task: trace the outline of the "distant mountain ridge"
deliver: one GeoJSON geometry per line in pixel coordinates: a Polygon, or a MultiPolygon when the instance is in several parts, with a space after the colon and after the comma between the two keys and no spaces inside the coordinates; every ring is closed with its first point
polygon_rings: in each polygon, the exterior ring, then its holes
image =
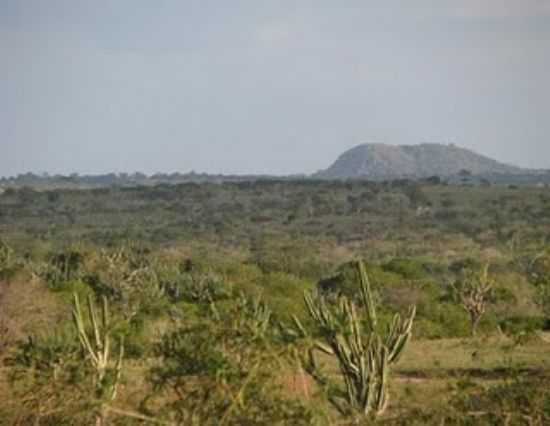
{"type": "Polygon", "coordinates": [[[367,144],[359,145],[345,152],[328,168],[313,174],[275,175],[236,174],[230,175],[187,172],[159,173],[148,175],[139,172],[131,173],[120,173],[92,174],[50,175],[46,173],[38,174],[30,172],[10,177],[0,177],[0,194],[9,189],[25,188],[39,190],[68,189],[91,189],[113,187],[129,187],[188,184],[212,184],[231,183],[238,184],[263,181],[341,180],[352,179],[364,179],[376,181],[389,181],[399,179],[420,179],[437,176],[443,179],[446,184],[464,184],[466,181],[471,184],[534,185],[550,185],[550,169],[527,169],[501,163],[495,160],[466,149],[451,145],[431,143],[427,144],[394,146],[382,144],[367,144]],[[471,174],[466,180],[464,174],[471,174]]]}
{"type": "Polygon", "coordinates": [[[314,177],[325,179],[351,179],[355,178],[378,179],[413,178],[423,178],[433,176],[455,176],[465,170],[474,175],[481,175],[504,174],[511,175],[525,173],[526,169],[501,163],[493,159],[476,153],[470,150],[453,145],[430,143],[415,145],[389,145],[376,143],[359,145],[341,154],[338,158],[328,169],[317,172],[314,177]]]}

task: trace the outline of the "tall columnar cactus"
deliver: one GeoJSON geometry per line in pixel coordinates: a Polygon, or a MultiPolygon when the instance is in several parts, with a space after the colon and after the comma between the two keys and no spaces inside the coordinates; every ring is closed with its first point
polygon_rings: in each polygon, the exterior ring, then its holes
{"type": "MultiPolygon", "coordinates": [[[[398,361],[411,337],[411,332],[416,310],[415,306],[411,307],[406,318],[402,319],[397,313],[384,333],[380,332],[377,323],[376,307],[365,268],[362,262],[358,262],[358,268],[363,315],[359,315],[356,303],[345,296],[341,297],[337,305],[332,305],[324,296],[317,294],[305,294],[305,301],[309,313],[320,329],[320,338],[315,339],[304,358],[304,365],[307,372],[318,382],[329,389],[329,400],[343,415],[380,415],[386,410],[388,402],[388,378],[391,365],[398,361]],[[333,383],[320,369],[315,354],[319,351],[336,358],[343,383],[333,383]]],[[[306,333],[305,328],[295,319],[301,334],[306,333]]]]}
{"type": "Polygon", "coordinates": [[[88,331],[80,305],[79,299],[77,294],[74,295],[73,319],[78,335],[80,345],[90,363],[94,373],[94,384],[97,398],[101,401],[102,405],[96,424],[100,425],[104,423],[103,420],[105,412],[105,408],[103,404],[116,398],[118,387],[120,381],[122,368],[122,362],[124,354],[124,345],[121,338],[118,355],[112,360],[111,347],[111,338],[110,334],[111,328],[110,320],[108,310],[107,299],[103,296],[101,314],[99,318],[97,310],[91,296],[88,299],[88,314],[91,330],[88,331]]]}

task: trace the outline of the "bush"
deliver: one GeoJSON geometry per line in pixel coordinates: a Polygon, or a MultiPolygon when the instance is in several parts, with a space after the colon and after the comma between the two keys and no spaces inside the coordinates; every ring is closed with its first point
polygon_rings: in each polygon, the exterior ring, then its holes
{"type": "Polygon", "coordinates": [[[296,315],[302,319],[305,317],[305,310],[303,304],[303,296],[305,291],[310,291],[314,285],[310,282],[285,273],[278,272],[264,275],[261,281],[261,295],[265,301],[270,307],[277,318],[281,320],[287,320],[291,319],[292,315],[296,315]]]}
{"type": "Polygon", "coordinates": [[[10,380],[12,396],[24,402],[11,413],[18,420],[16,424],[91,424],[93,417],[93,398],[85,385],[89,376],[89,368],[80,362],[78,342],[74,332],[72,328],[56,333],[33,337],[19,343],[12,357],[5,362],[11,369],[10,380]]]}
{"type": "Polygon", "coordinates": [[[449,265],[449,271],[458,274],[465,270],[477,270],[481,269],[482,265],[479,260],[469,257],[463,259],[457,260],[453,262],[449,265]]]}
{"type": "Polygon", "coordinates": [[[479,412],[485,413],[483,424],[493,425],[508,424],[550,424],[550,388],[547,377],[538,378],[518,378],[512,381],[491,387],[486,391],[478,387],[464,395],[460,393],[454,397],[451,403],[452,408],[458,413],[479,412]]]}
{"type": "Polygon", "coordinates": [[[184,300],[190,303],[206,304],[211,302],[220,301],[229,298],[232,293],[232,286],[218,274],[212,272],[206,273],[198,273],[192,272],[183,274],[177,279],[174,287],[168,287],[167,290],[173,301],[177,301],[184,300]]]}
{"type": "Polygon", "coordinates": [[[73,299],[73,295],[76,293],[81,299],[85,300],[93,291],[91,287],[87,285],[84,281],[77,279],[74,280],[62,281],[52,290],[60,294],[61,298],[67,303],[71,303],[73,299]]]}
{"type": "Polygon", "coordinates": [[[147,320],[142,312],[140,313],[127,322],[122,322],[116,325],[113,331],[113,335],[115,336],[115,341],[119,341],[122,336],[124,339],[124,352],[126,358],[139,359],[148,356],[152,347],[151,337],[146,331],[145,325],[147,320]]]}
{"type": "Polygon", "coordinates": [[[499,321],[499,325],[506,334],[511,334],[513,335],[521,333],[533,333],[537,331],[544,330],[550,330],[550,319],[542,317],[533,317],[513,316],[499,321]]]}
{"type": "Polygon", "coordinates": [[[171,394],[168,399],[163,398],[165,404],[164,408],[178,424],[190,424],[213,425],[220,424],[220,419],[226,425],[261,424],[289,424],[304,425],[311,424],[311,414],[302,406],[296,402],[284,399],[274,380],[277,363],[276,359],[260,350],[237,329],[231,328],[235,323],[232,318],[223,316],[219,321],[209,318],[202,318],[200,323],[187,325],[163,337],[160,343],[156,345],[155,352],[162,362],[151,370],[151,379],[155,388],[171,394]]]}
{"type": "Polygon", "coordinates": [[[466,337],[471,334],[471,328],[468,317],[465,311],[455,304],[447,303],[436,303],[426,306],[419,312],[415,328],[415,336],[420,337],[434,339],[441,338],[466,337]]]}
{"type": "MultiPolygon", "coordinates": [[[[337,268],[336,272],[331,276],[320,280],[317,286],[320,292],[327,294],[340,295],[353,298],[358,297],[359,293],[357,289],[357,283],[359,280],[357,269],[354,262],[346,262],[337,268]]],[[[387,284],[402,281],[402,277],[394,272],[387,271],[380,267],[375,265],[370,265],[366,264],[366,267],[372,287],[375,295],[379,292],[380,288],[387,284]]]]}
{"type": "Polygon", "coordinates": [[[404,278],[410,280],[419,280],[428,278],[428,274],[426,269],[424,265],[417,261],[410,259],[396,258],[382,266],[383,271],[392,272],[400,275],[404,278]]]}

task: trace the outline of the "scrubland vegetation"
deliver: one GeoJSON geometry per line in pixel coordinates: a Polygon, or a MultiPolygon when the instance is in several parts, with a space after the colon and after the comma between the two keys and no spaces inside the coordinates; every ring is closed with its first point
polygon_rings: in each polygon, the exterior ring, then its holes
{"type": "Polygon", "coordinates": [[[493,186],[448,186],[429,179],[423,183],[400,181],[389,183],[298,181],[272,181],[80,190],[9,189],[0,196],[0,423],[8,425],[122,425],[145,424],[219,425],[341,425],[364,424],[403,425],[550,425],[550,192],[544,188],[493,186]]]}

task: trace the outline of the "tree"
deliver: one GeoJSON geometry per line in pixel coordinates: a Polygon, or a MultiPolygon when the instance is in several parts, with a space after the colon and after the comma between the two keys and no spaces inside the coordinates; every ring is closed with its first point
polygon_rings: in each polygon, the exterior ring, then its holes
{"type": "Polygon", "coordinates": [[[452,285],[455,298],[462,306],[469,315],[471,323],[471,328],[472,336],[476,335],[478,325],[483,315],[485,314],[487,306],[491,300],[494,284],[488,273],[489,269],[488,263],[481,272],[475,273],[469,270],[465,271],[463,279],[456,282],[452,285]]]}

